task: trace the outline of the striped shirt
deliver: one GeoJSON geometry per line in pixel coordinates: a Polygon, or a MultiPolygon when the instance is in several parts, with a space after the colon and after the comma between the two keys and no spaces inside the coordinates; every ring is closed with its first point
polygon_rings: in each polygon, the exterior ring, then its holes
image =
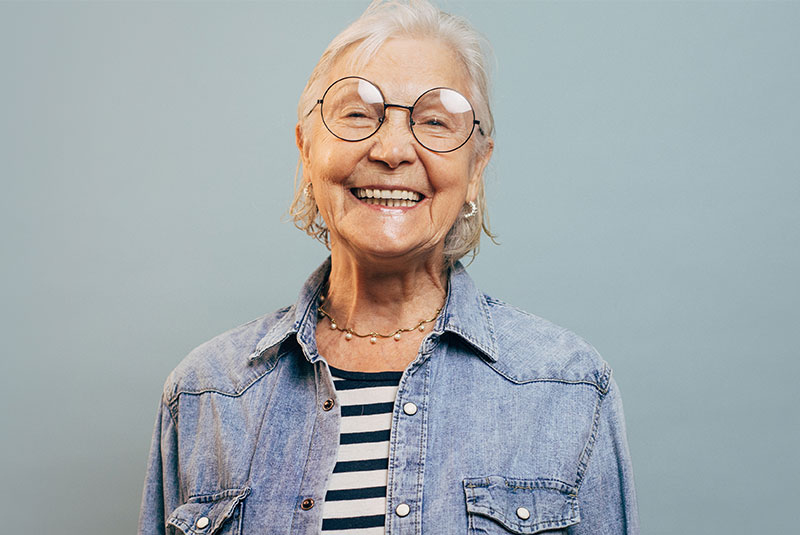
{"type": "Polygon", "coordinates": [[[388,372],[366,373],[345,371],[330,367],[342,414],[338,455],[325,499],[323,514],[322,532],[331,534],[384,535],[388,468],[389,444],[393,406],[402,372],[388,372]]]}

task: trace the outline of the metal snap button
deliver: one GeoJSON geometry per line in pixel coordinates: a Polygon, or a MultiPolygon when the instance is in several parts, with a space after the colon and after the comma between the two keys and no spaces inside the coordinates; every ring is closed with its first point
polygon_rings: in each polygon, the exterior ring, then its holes
{"type": "Polygon", "coordinates": [[[516,511],[517,516],[521,519],[526,520],[530,518],[530,513],[528,509],[524,507],[519,507],[516,511]]]}
{"type": "Polygon", "coordinates": [[[408,515],[410,511],[410,506],[404,503],[400,503],[396,508],[396,514],[400,517],[404,517],[408,515]]]}
{"type": "Polygon", "coordinates": [[[404,413],[411,416],[412,415],[416,414],[418,409],[416,405],[414,403],[408,402],[403,405],[403,409],[404,413]]]}
{"type": "Polygon", "coordinates": [[[207,528],[210,522],[208,518],[204,516],[197,519],[196,524],[196,528],[201,530],[207,528]]]}
{"type": "Polygon", "coordinates": [[[306,510],[306,511],[311,509],[314,505],[314,500],[310,498],[306,498],[308,499],[304,499],[301,503],[301,509],[306,510]]]}
{"type": "Polygon", "coordinates": [[[328,398],[330,399],[325,400],[322,406],[323,410],[325,411],[329,411],[334,407],[335,403],[335,402],[332,398],[328,398]]]}

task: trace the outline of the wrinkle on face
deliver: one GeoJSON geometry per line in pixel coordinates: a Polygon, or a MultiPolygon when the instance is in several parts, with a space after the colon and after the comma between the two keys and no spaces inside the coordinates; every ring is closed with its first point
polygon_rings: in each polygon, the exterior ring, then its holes
{"type": "MultiPolygon", "coordinates": [[[[355,254],[391,257],[441,255],[445,237],[465,203],[477,197],[477,184],[486,161],[476,158],[474,135],[464,146],[450,153],[434,153],[419,145],[410,130],[408,110],[388,107],[386,121],[372,137],[358,142],[342,141],[328,132],[318,112],[298,128],[297,137],[303,161],[304,177],[310,179],[320,212],[329,229],[332,247],[343,246],[355,254]],[[426,199],[411,208],[402,210],[376,207],[358,200],[350,190],[359,187],[373,187],[393,189],[408,189],[422,193],[426,199]]],[[[328,74],[329,83],[347,76],[361,76],[379,87],[388,103],[411,106],[422,93],[434,87],[450,87],[469,97],[469,85],[466,70],[459,58],[448,46],[436,40],[391,39],[360,69],[353,71],[346,67],[354,63],[347,53],[334,63],[328,74]]]]}

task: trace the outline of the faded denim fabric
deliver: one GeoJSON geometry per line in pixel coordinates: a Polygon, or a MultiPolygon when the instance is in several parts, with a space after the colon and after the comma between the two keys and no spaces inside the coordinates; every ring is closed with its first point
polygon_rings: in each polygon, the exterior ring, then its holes
{"type": "MultiPolygon", "coordinates": [[[[445,308],[401,379],[392,419],[387,495],[386,534],[528,534],[544,532],[577,535],[634,534],[639,532],[633,481],[620,397],[609,368],[592,347],[570,332],[480,293],[460,264],[451,273],[445,308]],[[414,414],[406,414],[401,407],[410,401],[419,408],[414,414]],[[397,513],[400,504],[408,505],[405,517],[397,513]]],[[[329,273],[329,260],[310,277],[295,304],[224,333],[192,351],[167,378],[155,427],[139,523],[139,534],[183,533],[189,535],[317,534],[320,530],[326,490],[336,459],[340,417],[338,402],[328,411],[324,401],[337,398],[328,366],[315,345],[317,299],[329,273]]]]}

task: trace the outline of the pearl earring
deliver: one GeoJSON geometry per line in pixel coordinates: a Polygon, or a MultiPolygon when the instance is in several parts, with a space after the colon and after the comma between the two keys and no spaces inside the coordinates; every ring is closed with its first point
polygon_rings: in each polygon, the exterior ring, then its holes
{"type": "Polygon", "coordinates": [[[477,207],[476,203],[473,201],[471,201],[468,203],[471,209],[472,210],[468,213],[464,214],[464,218],[467,219],[471,218],[476,215],[478,210],[477,207]]]}

